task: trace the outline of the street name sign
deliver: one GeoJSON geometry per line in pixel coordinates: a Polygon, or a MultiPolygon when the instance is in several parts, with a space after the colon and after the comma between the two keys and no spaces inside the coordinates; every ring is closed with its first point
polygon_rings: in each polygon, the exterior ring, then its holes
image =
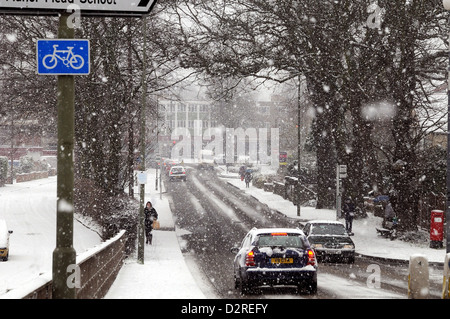
{"type": "Polygon", "coordinates": [[[90,71],[90,56],[89,52],[90,46],[89,40],[73,39],[53,39],[49,40],[46,39],[37,41],[37,73],[41,75],[87,75],[90,71]]]}
{"type": "Polygon", "coordinates": [[[347,178],[347,165],[340,165],[338,166],[339,174],[339,178],[347,178]]]}
{"type": "Polygon", "coordinates": [[[0,0],[0,13],[6,14],[45,15],[54,15],[62,11],[66,11],[69,9],[79,8],[81,15],[88,16],[141,16],[149,14],[156,2],[156,0],[0,0]]]}

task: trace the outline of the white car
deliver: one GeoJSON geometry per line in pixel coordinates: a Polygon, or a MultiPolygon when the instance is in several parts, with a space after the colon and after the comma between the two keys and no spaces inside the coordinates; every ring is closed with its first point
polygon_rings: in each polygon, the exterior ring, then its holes
{"type": "Polygon", "coordinates": [[[177,180],[181,180],[186,181],[186,169],[182,166],[172,166],[169,172],[169,180],[172,181],[177,180]]]}
{"type": "Polygon", "coordinates": [[[8,228],[5,220],[0,220],[0,257],[3,261],[7,261],[9,256],[9,240],[10,234],[14,233],[13,232],[12,230],[8,230],[8,228]]]}

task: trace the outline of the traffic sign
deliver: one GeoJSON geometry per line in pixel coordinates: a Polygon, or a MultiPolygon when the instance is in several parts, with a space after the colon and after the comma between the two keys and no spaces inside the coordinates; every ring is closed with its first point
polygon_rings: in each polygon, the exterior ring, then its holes
{"type": "Polygon", "coordinates": [[[70,10],[78,7],[82,15],[89,16],[141,16],[150,13],[157,0],[69,0],[0,0],[0,13],[17,15],[18,14],[53,15],[63,11],[67,12],[70,5],[70,10]]]}
{"type": "Polygon", "coordinates": [[[340,165],[338,166],[339,172],[339,178],[347,178],[347,165],[340,165]]]}
{"type": "Polygon", "coordinates": [[[50,40],[37,40],[37,73],[43,75],[88,75],[90,70],[89,49],[90,47],[89,40],[71,39],[54,39],[50,40]]]}

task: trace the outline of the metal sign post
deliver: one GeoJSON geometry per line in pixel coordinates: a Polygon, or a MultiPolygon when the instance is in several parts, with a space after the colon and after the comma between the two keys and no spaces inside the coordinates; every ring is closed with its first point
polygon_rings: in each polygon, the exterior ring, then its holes
{"type": "Polygon", "coordinates": [[[347,177],[347,166],[345,165],[337,165],[336,174],[336,220],[338,220],[341,216],[341,201],[342,203],[341,194],[341,179],[343,179],[347,177]]]}
{"type": "MultiPolygon", "coordinates": [[[[146,93],[147,89],[146,76],[147,72],[146,71],[146,32],[147,30],[146,17],[143,17],[142,19],[144,39],[143,44],[143,67],[141,80],[142,88],[141,115],[140,135],[141,151],[140,149],[142,160],[141,165],[141,169],[144,173],[145,169],[145,146],[146,142],[145,138],[146,128],[145,122],[146,104],[146,93]]],[[[144,213],[145,199],[145,183],[140,183],[140,209],[139,214],[138,237],[138,263],[144,264],[144,253],[145,249],[144,245],[145,237],[145,217],[144,213]]]]}
{"type": "MultiPolygon", "coordinates": [[[[74,75],[58,75],[58,97],[57,101],[58,123],[57,178],[57,218],[56,247],[53,253],[53,264],[52,269],[53,273],[52,298],[57,299],[76,299],[76,286],[69,282],[68,277],[68,270],[76,264],[76,253],[73,247],[73,226],[74,210],[73,206],[74,168],[73,156],[74,148],[74,75]]],[[[60,15],[58,37],[62,39],[74,37],[74,29],[68,27],[67,22],[69,15],[67,12],[60,15]]]]}

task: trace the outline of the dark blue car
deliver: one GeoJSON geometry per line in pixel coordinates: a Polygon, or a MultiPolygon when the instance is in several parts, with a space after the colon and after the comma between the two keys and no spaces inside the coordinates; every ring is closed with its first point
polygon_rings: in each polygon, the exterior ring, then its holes
{"type": "Polygon", "coordinates": [[[266,286],[293,285],[299,288],[299,291],[307,290],[311,294],[317,293],[317,264],[315,254],[303,232],[299,229],[283,228],[271,228],[259,229],[253,228],[245,237],[242,242],[240,247],[232,248],[231,252],[236,253],[234,261],[234,271],[235,287],[240,289],[243,294],[251,292],[257,287],[266,286]]]}

